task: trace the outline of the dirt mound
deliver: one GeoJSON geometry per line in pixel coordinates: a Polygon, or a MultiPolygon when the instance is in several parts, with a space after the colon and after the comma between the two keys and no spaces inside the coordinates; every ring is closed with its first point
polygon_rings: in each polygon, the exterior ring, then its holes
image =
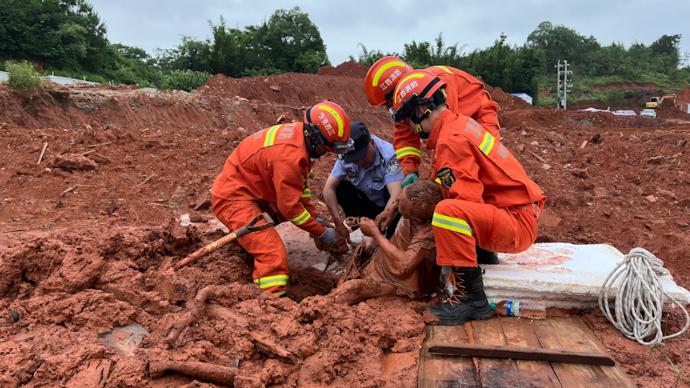
{"type": "Polygon", "coordinates": [[[319,69],[317,73],[319,75],[343,76],[348,77],[354,77],[363,79],[365,77],[368,70],[368,66],[360,64],[353,60],[349,60],[335,67],[325,66],[319,69]]]}
{"type": "MultiPolygon", "coordinates": [[[[188,384],[192,379],[174,373],[157,380],[146,375],[146,362],[170,359],[240,366],[238,385],[386,385],[388,380],[407,387],[415,384],[418,347],[421,341],[425,303],[393,298],[376,299],[352,307],[333,305],[324,294],[334,285],[334,276],[306,267],[291,267],[291,299],[267,299],[248,284],[252,263],[236,246],[225,248],[180,271],[167,288],[162,286],[159,269],[220,236],[211,222],[179,227],[180,216],[198,208],[195,219],[212,221],[211,211],[202,205],[213,180],[236,143],[256,130],[273,124],[281,116],[300,118],[305,106],[325,98],[343,104],[354,120],[364,120],[378,135],[391,140],[393,129],[384,109],[369,109],[358,77],[283,73],[275,76],[235,79],[217,75],[195,93],[85,88],[55,88],[32,98],[0,89],[0,149],[0,226],[0,310],[9,323],[0,325],[0,380],[3,385],[83,385],[164,386],[188,384]],[[198,291],[211,284],[233,291],[211,300],[211,309],[181,333],[175,349],[167,349],[164,339],[166,324],[185,314],[198,291]],[[137,322],[150,333],[133,356],[119,353],[100,342],[97,333],[137,322]],[[238,314],[254,326],[252,331],[233,320],[238,314]],[[276,342],[289,353],[276,354],[276,342]]],[[[635,246],[644,246],[662,258],[680,285],[690,287],[690,272],[684,258],[690,256],[690,154],[687,136],[690,126],[682,120],[649,119],[534,108],[497,89],[491,93],[502,104],[501,119],[505,144],[520,160],[550,198],[538,240],[583,243],[610,243],[625,252],[635,246]]],[[[589,323],[637,383],[673,384],[677,375],[659,352],[626,341],[595,313],[589,323]]],[[[686,337],[666,343],[662,349],[686,376],[690,363],[683,355],[690,341],[686,337]]],[[[317,199],[333,162],[333,158],[317,161],[311,186],[317,199]]],[[[426,161],[421,174],[429,173],[426,161]]]]}
{"type": "Polygon", "coordinates": [[[518,97],[512,95],[505,92],[499,87],[495,87],[487,86],[487,90],[491,96],[499,105],[502,110],[522,109],[526,108],[530,106],[527,102],[518,97]]]}
{"type": "MultiPolygon", "coordinates": [[[[258,386],[270,384],[307,385],[381,385],[393,377],[405,386],[413,386],[417,371],[404,367],[416,364],[424,323],[419,313],[420,305],[394,298],[371,301],[354,306],[334,305],[328,297],[310,297],[299,303],[263,294],[249,282],[250,267],[237,248],[226,249],[180,271],[173,280],[174,296],[170,301],[162,290],[160,272],[164,264],[189,252],[200,241],[195,228],[181,228],[174,222],[166,227],[72,232],[62,230],[46,233],[16,236],[29,242],[2,248],[0,267],[5,275],[0,290],[0,311],[9,312],[12,324],[0,327],[3,361],[0,365],[0,382],[11,385],[25,383],[59,385],[90,385],[90,368],[97,368],[103,381],[113,385],[162,386],[179,384],[187,380],[177,374],[149,381],[144,372],[149,361],[193,360],[227,366],[238,359],[241,372],[236,379],[237,386],[258,386]],[[210,302],[209,312],[180,335],[170,350],[164,337],[168,324],[186,314],[188,301],[192,301],[198,290],[210,284],[220,284],[221,293],[210,302]],[[150,333],[138,349],[129,355],[107,346],[98,334],[133,323],[141,325],[150,333]],[[290,355],[271,353],[270,343],[276,343],[290,355]],[[251,330],[233,320],[237,315],[250,322],[251,330]]],[[[307,288],[310,282],[321,282],[310,273],[294,267],[292,271],[307,288]]],[[[294,292],[303,293],[298,281],[294,292]]]]}
{"type": "Polygon", "coordinates": [[[265,77],[253,77],[237,79],[220,75],[215,75],[204,85],[196,90],[203,95],[231,97],[236,96],[254,101],[269,101],[274,104],[283,104],[293,107],[308,106],[325,99],[330,99],[344,106],[366,108],[366,98],[361,87],[353,87],[356,82],[352,78],[329,75],[321,75],[297,73],[286,73],[265,77]]]}

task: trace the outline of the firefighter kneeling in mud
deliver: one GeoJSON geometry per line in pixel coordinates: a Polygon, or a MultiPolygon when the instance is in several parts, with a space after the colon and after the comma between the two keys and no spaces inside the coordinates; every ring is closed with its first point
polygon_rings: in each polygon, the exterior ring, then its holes
{"type": "MultiPolygon", "coordinates": [[[[232,231],[244,226],[263,212],[268,212],[277,222],[288,221],[311,234],[320,248],[330,249],[335,247],[339,241],[333,228],[323,226],[316,219],[318,213],[310,201],[311,193],[307,180],[314,161],[328,152],[343,154],[352,150],[353,144],[350,138],[350,119],[339,105],[326,101],[317,104],[306,110],[303,122],[276,125],[262,130],[242,140],[226,161],[222,171],[211,188],[213,211],[217,218],[232,231]]],[[[271,227],[265,230],[244,235],[238,239],[239,244],[254,257],[253,282],[263,290],[278,296],[286,294],[288,281],[288,257],[284,244],[275,229],[271,227]]]]}
{"type": "Polygon", "coordinates": [[[421,139],[426,139],[428,149],[433,150],[432,173],[442,188],[444,199],[436,205],[432,220],[432,228],[436,244],[436,262],[441,268],[441,285],[446,294],[443,303],[429,308],[441,324],[460,324],[466,321],[489,318],[492,313],[484,291],[481,268],[477,265],[476,246],[493,252],[516,253],[526,250],[536,240],[538,220],[546,200],[543,190],[530,179],[521,164],[495,136],[470,117],[450,111],[446,104],[445,81],[425,70],[415,70],[405,75],[396,87],[393,96],[395,121],[408,123],[421,139]]]}
{"type": "Polygon", "coordinates": [[[406,187],[396,199],[395,204],[402,216],[389,240],[381,233],[374,220],[363,217],[359,220],[359,226],[366,237],[354,254],[343,283],[331,294],[337,303],[354,304],[369,298],[388,295],[405,295],[413,298],[430,295],[435,292],[438,269],[435,265],[435,249],[431,223],[435,205],[444,198],[439,186],[430,180],[421,180],[413,183],[406,187]]]}

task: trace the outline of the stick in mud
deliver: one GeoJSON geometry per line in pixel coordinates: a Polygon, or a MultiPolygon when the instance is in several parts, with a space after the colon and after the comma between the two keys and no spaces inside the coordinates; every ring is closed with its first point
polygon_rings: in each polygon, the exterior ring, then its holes
{"type": "Polygon", "coordinates": [[[147,176],[143,181],[138,184],[137,183],[137,187],[145,185],[149,180],[156,176],[156,174],[152,174],[148,176],[147,176]]]}
{"type": "Polygon", "coordinates": [[[182,374],[200,380],[224,386],[233,386],[234,379],[238,372],[237,368],[201,362],[179,361],[152,361],[147,366],[147,370],[150,377],[155,378],[161,377],[167,372],[173,372],[182,374]]]}
{"type": "Polygon", "coordinates": [[[48,142],[44,142],[44,144],[42,148],[42,150],[38,159],[37,164],[38,165],[40,165],[42,161],[46,150],[48,146],[48,142]]]}

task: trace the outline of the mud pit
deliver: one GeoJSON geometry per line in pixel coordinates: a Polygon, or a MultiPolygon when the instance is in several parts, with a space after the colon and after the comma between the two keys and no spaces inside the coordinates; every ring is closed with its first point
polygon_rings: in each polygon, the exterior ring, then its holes
{"type": "MultiPolygon", "coordinates": [[[[369,109],[353,64],[324,71],[323,75],[286,74],[237,80],[216,76],[195,93],[146,93],[125,89],[55,87],[43,94],[27,98],[0,90],[0,206],[0,385],[164,386],[192,384],[193,379],[173,372],[156,379],[148,374],[147,365],[161,361],[194,361],[239,368],[234,382],[239,386],[283,385],[414,386],[424,323],[421,313],[428,303],[381,297],[352,306],[333,305],[324,294],[335,284],[335,277],[304,265],[305,258],[292,258],[290,299],[274,299],[258,294],[250,284],[250,260],[236,246],[226,247],[178,273],[167,296],[158,271],[170,260],[176,260],[222,235],[202,221],[181,228],[178,217],[187,212],[198,222],[212,218],[206,203],[208,189],[228,154],[240,139],[283,116],[292,119],[300,116],[300,108],[327,97],[342,104],[355,120],[364,120],[384,139],[393,136],[385,111],[369,109]],[[166,326],[187,312],[198,290],[210,285],[222,286],[229,291],[211,299],[205,315],[181,333],[175,348],[169,348],[164,340],[166,326]],[[149,332],[132,356],[104,345],[98,333],[137,323],[149,332]],[[76,155],[89,160],[72,168],[61,167],[61,159],[76,155]],[[280,354],[248,334],[254,333],[289,352],[280,354]],[[47,149],[40,165],[36,164],[46,142],[47,149]],[[247,321],[247,327],[232,318],[239,315],[247,321]]],[[[549,196],[548,210],[541,227],[539,241],[612,244],[624,252],[637,245],[646,247],[663,259],[680,286],[690,287],[690,194],[688,122],[675,116],[669,119],[626,118],[577,112],[559,112],[529,107],[497,90],[491,91],[501,104],[505,142],[549,196]]],[[[637,383],[657,385],[690,384],[687,336],[650,350],[622,338],[596,310],[585,315],[586,321],[637,383]]],[[[318,161],[311,186],[317,197],[330,169],[332,158],[318,161]]],[[[666,326],[677,330],[681,316],[672,312],[666,326]]]]}

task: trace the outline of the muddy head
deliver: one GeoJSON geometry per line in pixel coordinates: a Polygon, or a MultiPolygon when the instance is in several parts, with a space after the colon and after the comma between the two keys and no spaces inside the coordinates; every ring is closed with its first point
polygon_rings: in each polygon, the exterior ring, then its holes
{"type": "Polygon", "coordinates": [[[431,180],[420,180],[406,187],[400,195],[398,207],[402,216],[409,219],[414,222],[419,223],[427,223],[431,221],[436,204],[443,199],[443,195],[440,186],[431,180]]]}

